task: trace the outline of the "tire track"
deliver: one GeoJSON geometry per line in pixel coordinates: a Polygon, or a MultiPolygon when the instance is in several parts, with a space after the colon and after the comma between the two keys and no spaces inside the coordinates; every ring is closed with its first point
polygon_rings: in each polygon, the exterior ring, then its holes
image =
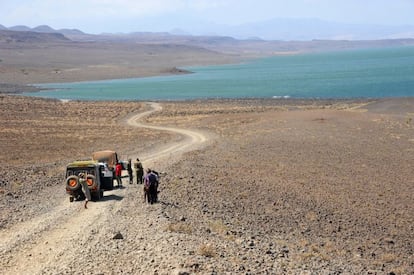
{"type": "MultiPolygon", "coordinates": [[[[71,266],[84,251],[94,249],[86,246],[95,244],[89,240],[106,238],[108,233],[116,226],[113,222],[115,215],[127,202],[122,199],[130,200],[132,196],[127,196],[128,188],[105,191],[105,196],[102,201],[89,204],[89,209],[84,211],[82,202],[74,202],[68,206],[67,197],[56,207],[51,211],[40,216],[23,223],[17,224],[9,229],[0,231],[0,256],[3,262],[0,266],[1,274],[41,274],[71,266]]],[[[168,157],[172,154],[179,155],[206,142],[207,138],[203,134],[185,129],[149,125],[139,122],[142,118],[162,109],[158,103],[149,103],[151,110],[132,116],[127,122],[132,127],[174,132],[183,136],[182,140],[170,144],[164,148],[143,156],[142,160],[145,165],[149,165],[168,157]]]]}

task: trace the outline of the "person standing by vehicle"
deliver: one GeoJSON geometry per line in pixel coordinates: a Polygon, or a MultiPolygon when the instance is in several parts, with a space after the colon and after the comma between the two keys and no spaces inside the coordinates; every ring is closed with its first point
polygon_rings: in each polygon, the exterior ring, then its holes
{"type": "Polygon", "coordinates": [[[128,159],[127,168],[128,173],[129,177],[129,184],[132,184],[133,182],[133,173],[132,168],[131,159],[128,159]]]}
{"type": "Polygon", "coordinates": [[[137,181],[137,184],[143,184],[143,182],[144,170],[141,162],[138,157],[134,163],[134,167],[136,172],[137,181]]]}
{"type": "Polygon", "coordinates": [[[79,182],[82,188],[85,195],[85,199],[84,208],[87,209],[87,205],[89,200],[91,200],[91,196],[89,188],[87,182],[87,175],[84,173],[79,173],[78,178],[79,176],[79,182]]]}
{"type": "Polygon", "coordinates": [[[118,184],[118,188],[122,187],[122,177],[121,179],[122,173],[122,164],[119,162],[118,161],[115,167],[115,176],[118,184]]]}

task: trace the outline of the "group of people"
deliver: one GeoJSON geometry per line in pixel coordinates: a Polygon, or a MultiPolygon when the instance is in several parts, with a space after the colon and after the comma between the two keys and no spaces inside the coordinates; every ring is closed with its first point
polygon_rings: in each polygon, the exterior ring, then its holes
{"type": "MultiPolygon", "coordinates": [[[[154,170],[147,168],[144,176],[144,169],[141,162],[138,157],[132,166],[132,160],[128,159],[127,165],[127,169],[129,180],[129,184],[133,184],[134,176],[133,171],[133,167],[136,174],[136,184],[144,184],[144,200],[148,201],[148,203],[153,203],[157,202],[158,198],[158,194],[159,174],[154,170]]],[[[118,183],[118,187],[122,187],[122,181],[121,176],[123,167],[121,163],[117,163],[115,170],[115,177],[118,183]]]]}
{"type": "MultiPolygon", "coordinates": [[[[144,176],[144,169],[141,162],[138,157],[132,167],[132,163],[131,159],[128,159],[127,166],[128,175],[130,184],[133,184],[133,167],[136,174],[136,184],[144,184],[144,200],[151,204],[156,203],[158,200],[159,173],[154,170],[147,168],[144,176]]],[[[83,191],[85,195],[85,201],[84,208],[87,208],[88,201],[92,200],[91,199],[91,195],[87,183],[87,175],[83,173],[79,173],[79,183],[81,184],[83,191]]],[[[122,187],[122,173],[123,167],[120,161],[115,165],[115,178],[117,182],[118,187],[122,187]]]]}
{"type": "MultiPolygon", "coordinates": [[[[144,170],[141,162],[138,157],[134,163],[134,168],[136,172],[137,184],[143,184],[144,170]]],[[[118,162],[115,166],[115,178],[117,182],[117,187],[122,187],[122,174],[123,166],[121,162],[118,162]]],[[[127,165],[127,169],[129,180],[129,184],[133,184],[133,174],[132,163],[131,159],[128,159],[127,165]]]]}

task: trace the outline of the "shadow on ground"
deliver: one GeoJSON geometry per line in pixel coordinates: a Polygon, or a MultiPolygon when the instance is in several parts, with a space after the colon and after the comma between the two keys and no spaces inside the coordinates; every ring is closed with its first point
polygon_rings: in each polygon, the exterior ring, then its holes
{"type": "Polygon", "coordinates": [[[110,194],[112,195],[106,195],[99,201],[109,201],[113,200],[120,201],[124,198],[121,196],[117,196],[119,195],[110,194]]]}

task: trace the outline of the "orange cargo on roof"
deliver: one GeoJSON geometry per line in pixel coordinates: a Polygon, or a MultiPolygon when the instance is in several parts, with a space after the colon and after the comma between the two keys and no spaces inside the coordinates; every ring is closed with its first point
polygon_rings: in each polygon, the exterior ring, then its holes
{"type": "Polygon", "coordinates": [[[106,151],[102,151],[94,152],[92,155],[92,159],[100,162],[104,162],[107,163],[109,168],[114,169],[116,164],[118,161],[117,153],[114,151],[108,150],[104,150],[106,151]]]}

